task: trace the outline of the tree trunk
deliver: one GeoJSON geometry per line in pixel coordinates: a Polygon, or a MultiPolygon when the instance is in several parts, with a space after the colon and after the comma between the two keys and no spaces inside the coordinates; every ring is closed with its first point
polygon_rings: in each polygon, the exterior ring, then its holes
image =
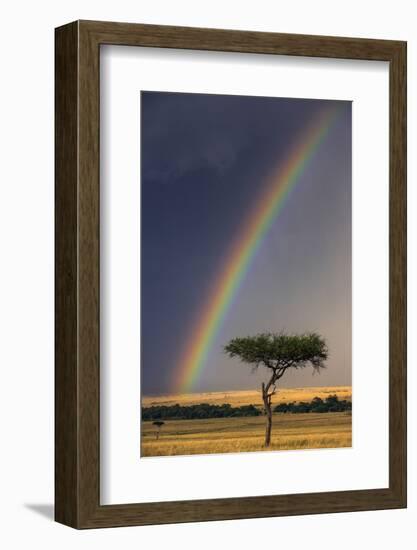
{"type": "Polygon", "coordinates": [[[269,395],[264,383],[262,385],[262,395],[263,399],[266,418],[265,442],[265,447],[269,447],[271,441],[272,419],[271,395],[269,395]]]}

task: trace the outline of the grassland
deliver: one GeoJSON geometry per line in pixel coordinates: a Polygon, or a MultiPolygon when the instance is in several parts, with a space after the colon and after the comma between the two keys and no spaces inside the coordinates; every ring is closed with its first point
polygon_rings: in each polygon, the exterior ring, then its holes
{"type": "MultiPolygon", "coordinates": [[[[142,406],[147,407],[154,405],[173,405],[177,404],[184,405],[194,405],[202,403],[207,403],[219,405],[227,403],[234,407],[251,404],[262,406],[261,394],[260,390],[246,390],[242,391],[193,393],[187,394],[165,395],[155,397],[149,396],[142,397],[142,406]]],[[[352,396],[352,390],[351,386],[331,386],[325,387],[286,388],[279,389],[273,397],[273,404],[276,405],[283,402],[289,402],[310,401],[316,396],[323,399],[331,395],[336,395],[341,399],[351,400],[352,396]]]]}
{"type": "MultiPolygon", "coordinates": [[[[265,450],[263,444],[265,425],[265,417],[245,417],[187,420],[167,420],[161,430],[160,437],[156,440],[156,432],[152,422],[142,422],[141,456],[162,456],[261,451],[265,450]]],[[[272,440],[270,450],[285,450],[350,447],[352,442],[351,415],[347,413],[310,413],[306,414],[273,414],[272,440]]],[[[170,396],[146,397],[142,400],[142,406],[179,404],[186,405],[205,403],[217,404],[230,403],[233,407],[251,404],[261,406],[260,392],[255,391],[240,391],[236,392],[218,392],[170,396]]],[[[311,401],[316,396],[323,398],[336,394],[341,399],[351,399],[351,386],[282,389],[274,397],[274,404],[285,402],[311,401]]]]}

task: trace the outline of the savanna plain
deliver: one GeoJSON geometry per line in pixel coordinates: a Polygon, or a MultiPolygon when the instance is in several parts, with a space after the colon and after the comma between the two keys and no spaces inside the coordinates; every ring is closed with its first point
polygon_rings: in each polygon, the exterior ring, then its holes
{"type": "MultiPolygon", "coordinates": [[[[352,447],[352,418],[351,411],[334,412],[274,412],[273,417],[271,446],[266,449],[264,445],[265,419],[260,391],[247,391],[211,392],[179,395],[149,396],[142,398],[142,411],[151,407],[179,405],[185,407],[204,404],[221,406],[227,404],[233,407],[253,406],[260,411],[258,416],[241,416],[221,418],[164,419],[160,426],[151,420],[141,420],[141,457],[265,451],[352,447]]],[[[338,400],[352,401],[352,390],[350,386],[337,386],[333,387],[316,387],[281,389],[273,397],[273,407],[286,403],[298,404],[312,402],[316,397],[325,401],[331,396],[337,396],[338,400]]]]}

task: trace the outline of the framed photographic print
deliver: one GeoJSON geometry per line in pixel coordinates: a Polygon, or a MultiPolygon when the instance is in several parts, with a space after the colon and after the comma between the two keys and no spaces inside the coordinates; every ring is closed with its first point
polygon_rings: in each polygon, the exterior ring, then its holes
{"type": "Polygon", "coordinates": [[[406,46],[405,42],[84,21],[76,21],[56,30],[56,520],[76,529],[397,508],[406,507],[406,46]]]}

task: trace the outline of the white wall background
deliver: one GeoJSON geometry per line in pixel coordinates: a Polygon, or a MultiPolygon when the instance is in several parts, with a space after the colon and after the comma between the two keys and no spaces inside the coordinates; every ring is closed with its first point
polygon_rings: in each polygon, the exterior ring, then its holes
{"type": "Polygon", "coordinates": [[[149,0],[146,4],[124,0],[76,0],[52,3],[11,0],[1,6],[0,125],[1,158],[0,163],[0,365],[1,371],[0,404],[0,544],[7,549],[32,547],[57,548],[134,548],[148,544],[155,548],[226,548],[231,545],[252,549],[261,545],[284,546],[294,550],[337,545],[340,550],[371,544],[381,550],[398,547],[416,539],[415,524],[417,508],[417,377],[413,366],[417,364],[417,191],[415,186],[417,135],[416,103],[417,89],[417,19],[413,0],[339,2],[323,0],[286,2],[258,0],[254,2],[215,0],[207,2],[149,0]],[[409,66],[408,80],[409,98],[409,419],[409,506],[407,510],[150,527],[78,532],[52,522],[53,482],[53,157],[54,27],[78,18],[255,30],[397,39],[408,40],[409,66]]]}

